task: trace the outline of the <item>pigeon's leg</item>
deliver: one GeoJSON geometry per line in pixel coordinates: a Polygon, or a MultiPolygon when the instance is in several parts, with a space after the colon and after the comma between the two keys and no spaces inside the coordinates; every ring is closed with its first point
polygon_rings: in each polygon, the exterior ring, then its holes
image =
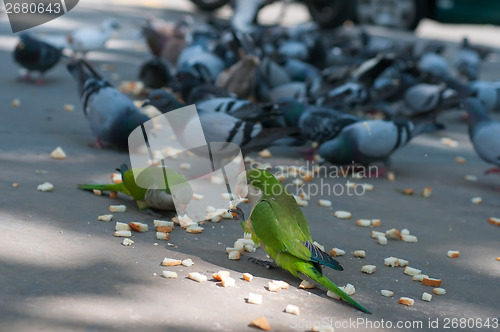
{"type": "Polygon", "coordinates": [[[19,77],[19,81],[26,82],[30,82],[34,79],[31,76],[31,75],[30,71],[27,71],[26,74],[23,75],[19,77]]]}
{"type": "Polygon", "coordinates": [[[257,258],[249,257],[248,260],[258,265],[263,266],[268,269],[276,268],[277,266],[275,263],[258,259],[257,258]]]}
{"type": "Polygon", "coordinates": [[[89,146],[95,148],[100,149],[104,149],[106,147],[105,144],[102,143],[99,138],[96,138],[96,141],[92,143],[89,143],[89,146]]]}
{"type": "Polygon", "coordinates": [[[45,78],[44,80],[43,76],[40,76],[39,78],[35,80],[35,84],[39,86],[44,86],[46,83],[45,78]]]}
{"type": "Polygon", "coordinates": [[[316,149],[312,147],[308,148],[297,148],[297,150],[301,155],[304,160],[310,161],[314,161],[314,157],[316,152],[316,149]]]}
{"type": "Polygon", "coordinates": [[[493,167],[495,168],[491,168],[485,171],[485,174],[491,174],[496,173],[500,175],[500,167],[493,167]]]}

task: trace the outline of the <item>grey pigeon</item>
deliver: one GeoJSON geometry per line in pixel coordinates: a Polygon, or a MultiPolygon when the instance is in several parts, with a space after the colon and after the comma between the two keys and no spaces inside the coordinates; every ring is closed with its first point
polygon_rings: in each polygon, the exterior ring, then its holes
{"type": "Polygon", "coordinates": [[[157,89],[168,86],[172,79],[172,74],[168,63],[163,59],[159,57],[155,57],[148,60],[140,67],[139,78],[144,84],[147,88],[157,89]]]}
{"type": "Polygon", "coordinates": [[[454,63],[459,73],[470,81],[474,81],[478,79],[480,68],[481,62],[481,58],[479,52],[474,49],[470,44],[467,38],[464,38],[460,47],[457,52],[454,63]]]}
{"type": "Polygon", "coordinates": [[[123,94],[106,81],[87,63],[83,59],[67,64],[68,70],[78,83],[78,89],[81,99],[83,110],[92,131],[97,138],[95,144],[98,148],[107,145],[111,145],[120,148],[126,148],[128,145],[128,135],[137,127],[150,119],[142,113],[127,96],[123,94]]]}
{"type": "Polygon", "coordinates": [[[13,55],[14,59],[19,65],[28,70],[28,74],[24,78],[30,80],[30,72],[35,71],[40,72],[41,76],[37,83],[39,84],[43,84],[43,74],[57,64],[61,58],[62,54],[62,49],[55,47],[50,44],[40,40],[26,33],[20,34],[20,40],[15,49],[13,55]]]}
{"type": "Polygon", "coordinates": [[[420,83],[409,88],[405,93],[404,100],[409,112],[405,115],[411,116],[420,115],[424,113],[429,113],[434,112],[437,116],[437,112],[455,107],[462,101],[463,97],[454,90],[449,88],[445,84],[438,85],[432,84],[420,83]]]}
{"type": "Polygon", "coordinates": [[[67,40],[70,47],[75,53],[80,53],[84,55],[88,52],[103,49],[107,42],[111,37],[113,32],[120,27],[116,19],[105,19],[99,28],[93,27],[83,27],[72,32],[67,35],[67,40]]]}
{"type": "Polygon", "coordinates": [[[500,122],[492,120],[488,115],[483,105],[479,99],[475,98],[467,98],[464,105],[468,114],[469,128],[469,136],[476,152],[486,162],[493,164],[498,167],[486,171],[488,173],[500,173],[500,122]]]}
{"type": "Polygon", "coordinates": [[[476,98],[480,99],[484,106],[488,112],[495,111],[500,111],[500,82],[496,81],[475,81],[471,82],[470,86],[472,93],[476,98]]]}
{"type": "Polygon", "coordinates": [[[386,165],[389,164],[391,155],[398,149],[406,145],[412,138],[421,133],[431,131],[436,129],[436,125],[422,122],[417,125],[409,121],[401,121],[369,120],[354,123],[344,128],[335,139],[324,142],[319,148],[319,155],[325,160],[336,165],[360,164],[364,166],[377,162],[382,162],[386,165]]]}

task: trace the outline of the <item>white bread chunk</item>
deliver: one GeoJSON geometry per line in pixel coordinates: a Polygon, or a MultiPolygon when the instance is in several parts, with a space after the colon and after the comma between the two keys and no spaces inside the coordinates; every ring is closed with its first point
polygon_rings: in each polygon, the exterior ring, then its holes
{"type": "Polygon", "coordinates": [[[376,266],[374,265],[365,265],[361,268],[361,272],[369,274],[373,274],[376,270],[376,266]]]}
{"type": "Polygon", "coordinates": [[[111,214],[104,214],[106,215],[102,215],[98,216],[98,220],[108,222],[106,221],[111,221],[113,219],[113,215],[111,214]]]}
{"type": "Polygon", "coordinates": [[[414,304],[414,300],[408,297],[401,297],[398,301],[399,304],[401,304],[409,306],[413,306],[414,304]]]}
{"type": "Polygon", "coordinates": [[[389,290],[381,290],[381,295],[385,296],[386,297],[390,297],[394,296],[394,292],[389,290]]]}
{"type": "Polygon", "coordinates": [[[176,272],[170,271],[163,271],[162,274],[163,277],[166,278],[178,278],[178,276],[176,272]]]}
{"type": "Polygon", "coordinates": [[[117,237],[131,237],[132,235],[130,231],[128,230],[122,230],[118,231],[115,231],[114,236],[117,237]]]}
{"type": "Polygon", "coordinates": [[[188,274],[188,278],[195,281],[199,282],[203,282],[208,280],[207,276],[204,275],[200,273],[196,272],[192,272],[188,274]]]}
{"type": "Polygon", "coordinates": [[[109,207],[109,211],[112,212],[117,212],[115,213],[122,212],[126,212],[126,206],[124,205],[110,205],[109,207]]]}
{"type": "Polygon", "coordinates": [[[354,257],[357,257],[362,258],[366,257],[366,252],[363,250],[358,250],[354,251],[354,257]]]}
{"type": "Polygon", "coordinates": [[[298,315],[300,314],[300,310],[299,307],[296,306],[291,304],[288,304],[285,309],[285,312],[296,315],[298,315]]]}
{"type": "Polygon", "coordinates": [[[259,294],[249,293],[248,299],[248,303],[255,304],[262,304],[262,295],[259,294]]]}
{"type": "Polygon", "coordinates": [[[422,295],[422,300],[425,301],[430,302],[432,298],[432,295],[430,293],[424,292],[422,295]]]}
{"type": "Polygon", "coordinates": [[[421,274],[422,271],[418,269],[407,266],[406,265],[404,272],[406,274],[412,276],[416,275],[421,274]]]}

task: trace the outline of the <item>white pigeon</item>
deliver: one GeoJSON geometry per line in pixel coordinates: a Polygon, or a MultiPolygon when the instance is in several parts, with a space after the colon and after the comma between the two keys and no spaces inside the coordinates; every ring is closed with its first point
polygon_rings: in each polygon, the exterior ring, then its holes
{"type": "Polygon", "coordinates": [[[105,19],[99,28],[93,27],[86,27],[78,29],[67,35],[67,40],[70,47],[75,53],[81,53],[84,55],[88,52],[96,50],[103,49],[115,30],[119,28],[119,25],[116,19],[105,19]]]}

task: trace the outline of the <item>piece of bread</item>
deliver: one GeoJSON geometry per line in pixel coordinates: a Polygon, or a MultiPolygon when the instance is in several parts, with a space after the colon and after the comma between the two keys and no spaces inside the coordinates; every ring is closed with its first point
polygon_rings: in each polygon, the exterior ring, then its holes
{"type": "Polygon", "coordinates": [[[222,270],[218,272],[213,274],[212,277],[216,280],[221,281],[226,278],[230,277],[230,273],[231,272],[222,270]]]}
{"type": "Polygon", "coordinates": [[[112,212],[126,212],[126,206],[124,205],[110,205],[109,207],[109,211],[112,212]]]}
{"type": "Polygon", "coordinates": [[[358,219],[356,223],[357,226],[364,227],[370,227],[372,223],[370,219],[358,219]]]}
{"type": "Polygon", "coordinates": [[[330,254],[335,257],[336,256],[343,256],[345,253],[345,251],[341,249],[337,248],[333,248],[333,250],[332,248],[330,254]]]}
{"type": "Polygon", "coordinates": [[[61,147],[58,146],[57,148],[53,150],[50,154],[51,158],[55,159],[60,160],[66,159],[66,154],[61,147]]]}
{"type": "Polygon", "coordinates": [[[428,286],[437,287],[441,286],[442,281],[441,279],[437,279],[428,277],[424,277],[422,280],[422,284],[428,286]]]}
{"type": "Polygon", "coordinates": [[[500,218],[490,217],[488,220],[489,223],[496,226],[500,226],[500,218]]]}
{"type": "Polygon", "coordinates": [[[49,182],[45,182],[45,183],[38,185],[37,188],[38,191],[47,192],[53,191],[54,187],[54,185],[49,182]]]}
{"type": "Polygon", "coordinates": [[[363,258],[367,257],[366,256],[366,252],[363,250],[357,250],[353,252],[354,256],[354,257],[363,258]]]}
{"type": "Polygon", "coordinates": [[[433,291],[434,294],[438,295],[442,295],[446,294],[446,290],[443,288],[434,288],[433,291]]]}
{"type": "Polygon", "coordinates": [[[288,304],[285,309],[285,312],[296,315],[298,315],[300,314],[300,310],[299,307],[296,306],[291,304],[288,304]]]}
{"type": "Polygon", "coordinates": [[[414,243],[418,242],[418,240],[416,236],[412,235],[401,235],[401,240],[408,243],[414,243]]]}
{"type": "Polygon", "coordinates": [[[137,222],[130,222],[129,225],[131,230],[138,232],[147,232],[148,230],[148,225],[143,223],[137,222]]]}
{"type": "Polygon", "coordinates": [[[169,227],[173,229],[174,225],[174,222],[172,221],[158,220],[154,220],[153,223],[155,227],[169,227]]]}
{"type": "Polygon", "coordinates": [[[422,295],[422,300],[425,301],[430,302],[432,298],[432,295],[430,293],[424,292],[422,295]]]}
{"type": "Polygon", "coordinates": [[[355,292],[355,287],[351,284],[348,283],[345,287],[344,285],[344,289],[343,289],[346,294],[350,296],[355,294],[356,290],[355,292]]]}
{"type": "Polygon", "coordinates": [[[474,204],[478,205],[482,203],[482,198],[480,197],[473,197],[472,199],[471,197],[471,202],[474,204]]]}
{"type": "Polygon", "coordinates": [[[336,218],[343,219],[350,219],[352,216],[353,215],[349,212],[345,211],[335,211],[334,215],[336,218]]]}
{"type": "Polygon", "coordinates": [[[235,286],[235,279],[231,278],[232,277],[228,277],[223,279],[222,280],[222,286],[225,287],[231,287],[235,286]]]}
{"type": "Polygon", "coordinates": [[[172,227],[166,226],[159,226],[156,228],[157,232],[161,232],[168,233],[172,232],[172,227]]]}
{"type": "Polygon", "coordinates": [[[178,276],[176,272],[170,271],[163,271],[162,274],[163,277],[166,278],[178,278],[178,276]]]}
{"type": "Polygon", "coordinates": [[[381,245],[387,245],[387,238],[384,236],[378,236],[377,239],[377,243],[381,245]]]}
{"type": "Polygon", "coordinates": [[[400,240],[401,240],[402,237],[400,233],[397,229],[394,228],[386,231],[386,236],[391,239],[400,240]]]}
{"type": "Polygon", "coordinates": [[[262,304],[262,295],[259,294],[249,293],[248,300],[247,298],[248,303],[255,304],[262,304]]]}
{"type": "Polygon", "coordinates": [[[398,301],[399,304],[401,304],[409,306],[413,306],[414,304],[414,300],[408,297],[401,297],[398,301]]]}
{"type": "Polygon", "coordinates": [[[188,274],[188,278],[195,281],[199,282],[203,282],[208,280],[208,278],[204,275],[200,273],[196,272],[192,272],[188,274]]]}
{"type": "Polygon", "coordinates": [[[361,272],[369,274],[373,274],[376,270],[376,266],[374,265],[364,265],[363,267],[362,265],[361,272]]]}
{"type": "Polygon", "coordinates": [[[424,278],[428,278],[430,276],[423,274],[415,274],[417,275],[413,275],[412,279],[413,281],[417,281],[422,282],[422,281],[424,278]]]}
{"type": "Polygon", "coordinates": [[[394,292],[389,290],[381,290],[381,295],[385,296],[386,297],[390,297],[394,296],[394,292]]]}
{"type": "Polygon", "coordinates": [[[261,329],[261,330],[270,331],[271,329],[269,323],[265,317],[260,317],[250,322],[249,326],[254,326],[261,329]]]}
{"type": "Polygon", "coordinates": [[[371,231],[371,238],[373,238],[377,239],[378,236],[383,236],[385,237],[386,235],[387,234],[382,232],[376,231],[371,231]]]}
{"type": "Polygon", "coordinates": [[[316,287],[316,285],[315,284],[310,282],[306,280],[302,280],[301,284],[300,282],[299,288],[306,289],[312,289],[316,287]]]}
{"type": "Polygon", "coordinates": [[[156,232],[156,239],[161,240],[169,240],[169,233],[161,232],[156,232]]]}
{"type": "Polygon", "coordinates": [[[165,258],[164,259],[162,262],[162,265],[165,266],[177,266],[182,264],[182,261],[177,259],[165,258]]]}
{"type": "Polygon", "coordinates": [[[131,246],[134,242],[134,241],[128,238],[124,238],[122,242],[122,245],[127,246],[131,246]]]}
{"type": "Polygon", "coordinates": [[[381,225],[381,220],[379,219],[372,219],[371,222],[371,226],[374,227],[380,227],[381,225]]]}
{"type": "Polygon", "coordinates": [[[329,207],[333,206],[332,205],[332,202],[330,200],[320,199],[318,202],[320,206],[329,207]]]}
{"type": "Polygon", "coordinates": [[[107,222],[108,221],[114,220],[113,219],[113,215],[111,214],[105,214],[107,215],[102,215],[98,216],[98,220],[107,222]]]}
{"type": "Polygon", "coordinates": [[[183,260],[182,260],[181,264],[184,266],[189,267],[195,264],[194,263],[192,260],[193,259],[188,258],[183,260]]]}
{"type": "Polygon", "coordinates": [[[460,254],[460,251],[453,251],[451,250],[447,252],[447,256],[450,258],[458,258],[460,254]]]}
{"type": "Polygon", "coordinates": [[[131,237],[132,235],[130,231],[128,230],[118,230],[120,231],[115,231],[114,234],[115,237],[131,237]]]}
{"type": "Polygon", "coordinates": [[[289,288],[289,284],[287,282],[279,280],[273,280],[272,283],[274,283],[276,285],[281,289],[287,289],[289,288]]]}
{"type": "Polygon", "coordinates": [[[408,275],[413,276],[419,274],[421,274],[422,271],[418,269],[407,266],[406,266],[404,270],[404,273],[408,275]]]}
{"type": "Polygon", "coordinates": [[[129,231],[130,229],[129,225],[125,223],[117,222],[116,222],[115,226],[115,230],[118,231],[122,231],[124,230],[129,231]]]}
{"type": "Polygon", "coordinates": [[[228,258],[231,260],[238,260],[240,259],[240,255],[241,255],[239,251],[232,251],[228,254],[228,258]]]}
{"type": "Polygon", "coordinates": [[[102,195],[102,191],[100,190],[94,189],[93,191],[94,195],[101,196],[102,195]]]}
{"type": "Polygon", "coordinates": [[[280,289],[280,287],[271,281],[272,282],[268,282],[268,290],[271,292],[278,292],[280,289]]]}
{"type": "Polygon", "coordinates": [[[191,233],[198,234],[203,232],[204,228],[197,225],[198,224],[194,224],[190,226],[189,225],[186,229],[186,232],[191,233]]]}
{"type": "Polygon", "coordinates": [[[384,261],[384,265],[386,266],[395,267],[399,266],[399,259],[395,257],[391,256],[392,257],[385,258],[384,261]]]}
{"type": "Polygon", "coordinates": [[[243,273],[243,279],[246,281],[251,282],[252,278],[253,280],[253,275],[249,273],[243,273]]]}

